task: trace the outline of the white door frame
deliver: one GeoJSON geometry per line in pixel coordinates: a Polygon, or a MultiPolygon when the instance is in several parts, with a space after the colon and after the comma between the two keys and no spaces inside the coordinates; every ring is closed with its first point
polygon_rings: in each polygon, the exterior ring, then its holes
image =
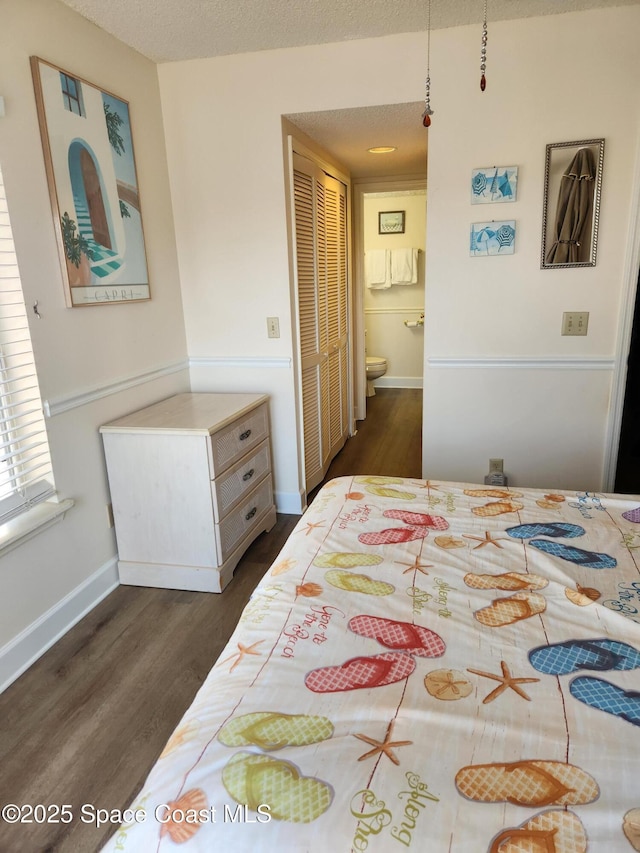
{"type": "Polygon", "coordinates": [[[635,167],[632,185],[632,201],[621,297],[614,371],[612,381],[611,398],[606,433],[603,478],[603,490],[611,493],[614,489],[627,378],[627,361],[630,347],[636,295],[640,265],[640,135],[639,133],[635,167]]]}
{"type": "Polygon", "coordinates": [[[356,420],[364,420],[366,416],[366,372],[365,349],[364,316],[364,196],[371,193],[404,191],[426,189],[427,184],[426,176],[412,176],[398,177],[391,176],[377,179],[356,179],[352,181],[353,195],[353,241],[352,272],[353,294],[352,300],[353,314],[352,336],[354,379],[354,416],[356,420]]]}

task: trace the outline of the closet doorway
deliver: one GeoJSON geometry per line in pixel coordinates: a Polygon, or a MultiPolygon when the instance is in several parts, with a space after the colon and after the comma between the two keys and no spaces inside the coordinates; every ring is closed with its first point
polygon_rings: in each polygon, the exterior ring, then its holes
{"type": "Polygon", "coordinates": [[[293,211],[295,246],[294,259],[296,271],[304,454],[304,481],[307,494],[322,481],[333,458],[343,446],[347,438],[349,423],[348,355],[349,347],[347,186],[315,161],[293,151],[293,211]]]}

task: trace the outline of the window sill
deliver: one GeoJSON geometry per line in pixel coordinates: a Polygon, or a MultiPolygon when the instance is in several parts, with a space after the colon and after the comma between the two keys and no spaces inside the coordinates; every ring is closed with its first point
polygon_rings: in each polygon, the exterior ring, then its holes
{"type": "Polygon", "coordinates": [[[0,557],[16,547],[22,544],[64,518],[65,513],[75,504],[73,500],[67,499],[59,502],[51,501],[46,501],[37,505],[8,522],[0,526],[0,557]]]}

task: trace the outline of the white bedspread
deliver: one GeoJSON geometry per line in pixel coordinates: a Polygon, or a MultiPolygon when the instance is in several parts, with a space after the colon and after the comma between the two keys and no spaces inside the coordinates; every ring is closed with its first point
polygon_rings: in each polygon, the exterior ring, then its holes
{"type": "Polygon", "coordinates": [[[132,853],[181,849],[188,851],[378,851],[579,853],[639,850],[640,774],[640,498],[517,489],[488,489],[474,485],[374,477],[336,479],[324,487],[257,588],[227,646],[149,776],[126,821],[104,849],[132,853]]]}

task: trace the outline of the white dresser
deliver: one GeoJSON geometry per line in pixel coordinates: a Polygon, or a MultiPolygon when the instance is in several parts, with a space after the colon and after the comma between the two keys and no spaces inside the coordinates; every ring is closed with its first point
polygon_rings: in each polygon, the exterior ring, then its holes
{"type": "Polygon", "coordinates": [[[276,521],[272,482],[269,431],[268,396],[252,394],[182,393],[100,427],[103,438],[119,555],[119,573],[121,583],[220,593],[228,583],[244,551],[261,532],[270,530],[276,521]]]}

